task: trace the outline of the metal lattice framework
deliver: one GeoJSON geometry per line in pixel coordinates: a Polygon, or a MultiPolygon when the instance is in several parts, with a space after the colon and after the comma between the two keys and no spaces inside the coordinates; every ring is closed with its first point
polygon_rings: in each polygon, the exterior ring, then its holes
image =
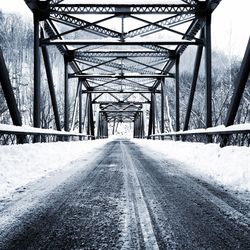
{"type": "MultiPolygon", "coordinates": [[[[215,131],[192,132],[188,131],[189,123],[203,50],[205,51],[205,122],[206,128],[212,127],[212,81],[211,58],[211,16],[221,0],[167,0],[160,4],[112,4],[88,3],[78,0],[24,0],[33,13],[34,23],[34,110],[33,114],[34,128],[27,132],[20,130],[13,131],[5,130],[0,130],[0,144],[65,140],[79,137],[80,139],[97,137],[105,139],[108,135],[108,124],[112,122],[134,122],[134,138],[145,138],[145,117],[147,112],[148,118],[148,131],[147,138],[172,138],[193,141],[220,142],[222,147],[228,143],[238,145],[249,145],[249,130],[215,131]],[[179,65],[180,57],[189,45],[197,47],[192,83],[183,128],[184,132],[180,132],[179,65]],[[48,47],[55,45],[64,58],[62,65],[64,69],[64,125],[59,116],[48,47]],[[55,120],[55,124],[58,131],[39,131],[41,120],[41,70],[40,65],[43,57],[55,120]],[[164,129],[166,81],[169,77],[175,80],[175,132],[165,133],[164,129]],[[69,113],[69,80],[78,78],[73,113],[69,113]],[[68,132],[75,127],[77,108],[79,112],[78,124],[79,134],[68,132]],[[160,116],[157,120],[157,110],[156,95],[160,95],[160,116]],[[155,133],[157,121],[160,121],[160,134],[155,133]],[[82,134],[85,126],[87,135],[82,134]],[[83,96],[85,96],[85,106],[83,106],[83,96]],[[69,122],[72,117],[71,128],[69,122]]],[[[233,124],[249,75],[250,55],[250,38],[248,44],[238,77],[235,83],[235,89],[225,122],[225,127],[233,124]]],[[[22,126],[22,121],[1,49],[0,50],[0,80],[14,126],[22,126]]]]}
{"type": "MultiPolygon", "coordinates": [[[[155,125],[155,96],[158,92],[164,99],[165,78],[176,78],[176,131],[180,130],[179,117],[179,60],[180,56],[188,46],[198,46],[198,51],[205,46],[206,66],[206,127],[212,127],[211,110],[211,14],[220,2],[219,0],[211,0],[203,1],[193,0],[167,1],[163,4],[100,4],[81,2],[53,0],[49,1],[25,0],[34,15],[34,127],[40,127],[40,57],[39,47],[42,48],[47,75],[52,87],[53,80],[49,62],[47,46],[55,45],[64,57],[65,79],[64,86],[65,90],[64,99],[65,103],[64,130],[69,131],[70,118],[69,109],[69,79],[74,78],[79,79],[75,103],[79,102],[79,131],[82,132],[82,95],[86,95],[86,104],[85,111],[88,122],[87,132],[93,136],[95,127],[97,128],[99,137],[107,136],[107,122],[114,121],[133,121],[135,125],[134,137],[144,137],[144,106],[149,104],[149,135],[154,133],[155,125]],[[99,117],[94,126],[93,109],[94,104],[99,106],[99,117]],[[171,72],[175,65],[175,73],[171,72]]],[[[52,94],[53,105],[57,122],[57,129],[62,128],[57,114],[56,97],[52,94]]],[[[164,132],[164,103],[162,100],[161,115],[161,131],[164,132]]],[[[75,119],[75,107],[73,117],[73,124],[75,119]]]]}

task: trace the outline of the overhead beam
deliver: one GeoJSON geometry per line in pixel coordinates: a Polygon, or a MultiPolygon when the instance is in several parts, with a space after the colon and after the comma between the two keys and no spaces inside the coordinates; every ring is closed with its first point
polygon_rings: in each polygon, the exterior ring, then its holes
{"type": "Polygon", "coordinates": [[[96,78],[115,78],[119,79],[134,78],[147,78],[145,79],[152,78],[157,78],[155,79],[161,78],[165,78],[165,77],[169,78],[173,78],[173,75],[171,74],[162,75],[158,74],[154,74],[148,75],[144,74],[122,74],[124,75],[110,74],[111,75],[107,74],[103,75],[99,74],[94,75],[86,74],[76,74],[74,75],[69,75],[70,78],[81,78],[85,79],[96,78]]]}
{"type": "Polygon", "coordinates": [[[186,22],[191,21],[194,17],[194,15],[190,14],[179,14],[181,15],[177,15],[169,17],[159,21],[152,24],[149,24],[133,30],[129,31],[125,36],[125,38],[131,37],[130,38],[138,36],[148,35],[158,31],[161,30],[158,26],[169,27],[173,27],[177,25],[182,24],[186,22]]]}
{"type": "Polygon", "coordinates": [[[169,56],[169,52],[167,51],[158,51],[160,52],[154,51],[128,51],[124,50],[116,51],[114,50],[110,51],[104,50],[102,51],[83,51],[81,52],[79,51],[75,53],[75,58],[82,59],[83,59],[87,57],[111,57],[127,58],[128,57],[155,57],[168,58],[169,56]]]}
{"type": "Polygon", "coordinates": [[[50,13],[71,14],[181,14],[185,13],[194,14],[197,12],[197,5],[175,4],[170,5],[166,4],[155,4],[139,5],[131,4],[133,5],[117,4],[62,4],[58,5],[50,6],[50,13]]]}
{"type": "MultiPolygon", "coordinates": [[[[152,91],[150,90],[126,90],[122,91],[116,90],[118,91],[113,90],[115,91],[107,90],[83,90],[82,94],[83,93],[104,93],[113,94],[111,93],[116,94],[126,94],[133,93],[137,94],[136,93],[140,94],[143,93],[141,94],[148,93],[152,93],[152,91]]],[[[158,90],[154,92],[159,93],[162,91],[158,90]]]]}
{"type": "Polygon", "coordinates": [[[125,45],[129,46],[136,45],[140,46],[147,45],[196,45],[201,45],[203,41],[189,41],[185,40],[173,41],[161,41],[163,40],[157,41],[158,40],[152,41],[116,41],[112,40],[108,41],[107,39],[97,40],[68,40],[64,39],[66,40],[49,40],[51,41],[45,40],[41,40],[41,45],[98,45],[103,46],[101,45],[108,46],[114,46],[125,45]]]}

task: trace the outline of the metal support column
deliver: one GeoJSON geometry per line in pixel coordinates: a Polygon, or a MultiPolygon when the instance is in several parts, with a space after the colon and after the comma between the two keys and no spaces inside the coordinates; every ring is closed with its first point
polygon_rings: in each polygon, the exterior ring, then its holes
{"type": "MultiPolygon", "coordinates": [[[[164,133],[165,121],[164,123],[165,119],[165,94],[164,87],[165,81],[166,80],[162,79],[161,84],[161,133],[164,133]]],[[[161,139],[164,140],[164,139],[163,135],[161,139]]]]}
{"type": "MultiPolygon", "coordinates": [[[[247,83],[250,72],[250,66],[249,68],[250,62],[250,38],[249,38],[247,47],[242,62],[239,74],[236,80],[234,85],[235,87],[234,91],[229,108],[225,122],[225,126],[229,126],[234,124],[235,117],[236,117],[239,106],[247,83]]],[[[228,137],[224,136],[222,141],[220,145],[221,147],[226,146],[228,137]]]]}
{"type": "Polygon", "coordinates": [[[17,104],[12,86],[9,78],[9,74],[6,66],[1,48],[0,49],[0,82],[2,86],[2,88],[6,101],[10,114],[13,124],[17,126],[22,126],[22,122],[20,112],[19,112],[17,104]]]}
{"type": "Polygon", "coordinates": [[[60,120],[57,103],[56,98],[52,73],[51,66],[47,49],[44,45],[42,48],[42,51],[44,62],[47,78],[49,88],[51,99],[52,106],[55,118],[55,122],[57,130],[60,131],[61,129],[60,120]]]}
{"type": "MultiPolygon", "coordinates": [[[[191,112],[194,98],[194,96],[196,89],[197,81],[199,73],[200,65],[202,56],[203,46],[198,46],[196,55],[194,68],[192,81],[189,98],[187,108],[184,124],[183,131],[188,130],[189,123],[190,119],[191,112]]],[[[202,30],[201,33],[201,39],[204,39],[204,30],[202,30]]]]}
{"type": "MultiPolygon", "coordinates": [[[[34,12],[33,14],[34,30],[34,80],[34,89],[33,116],[33,123],[34,127],[39,128],[40,128],[41,124],[41,86],[40,77],[41,73],[40,66],[40,58],[39,37],[40,28],[39,23],[39,19],[38,14],[34,12]]],[[[34,138],[34,142],[40,142],[40,136],[35,136],[34,138]]]]}
{"type": "Polygon", "coordinates": [[[176,131],[177,133],[180,129],[180,109],[179,105],[180,101],[179,98],[180,100],[179,93],[180,95],[179,84],[179,69],[180,55],[178,55],[180,54],[176,55],[176,73],[175,77],[176,81],[176,131]]]}
{"type": "Polygon", "coordinates": [[[149,117],[148,132],[148,139],[150,139],[150,135],[152,134],[153,118],[153,95],[151,92],[151,99],[150,104],[149,117]]]}
{"type": "MultiPolygon", "coordinates": [[[[83,116],[82,111],[82,82],[80,79],[80,84],[79,89],[80,87],[79,92],[79,133],[82,133],[82,126],[83,128],[82,124],[83,126],[82,121],[82,114],[83,116]]],[[[79,138],[82,139],[82,138],[83,137],[79,138]]]]}
{"type": "MultiPolygon", "coordinates": [[[[156,121],[155,123],[156,119],[156,104],[155,93],[152,93],[152,101],[153,99],[152,104],[152,134],[155,134],[155,127],[156,123],[155,125],[156,121]]],[[[153,141],[155,138],[156,137],[153,137],[153,141]]]]}
{"type": "Polygon", "coordinates": [[[68,76],[69,62],[67,58],[67,56],[65,56],[64,59],[64,129],[65,131],[69,131],[69,93],[68,76]]]}
{"type": "Polygon", "coordinates": [[[88,115],[89,113],[89,120],[88,118],[89,122],[89,124],[90,132],[89,130],[91,137],[92,135],[92,139],[94,139],[94,134],[95,136],[94,130],[94,126],[93,111],[92,100],[92,96],[90,92],[89,94],[89,110],[88,115]]]}
{"type": "Polygon", "coordinates": [[[133,136],[133,138],[136,138],[136,118],[135,116],[134,123],[133,136]]]}
{"type": "Polygon", "coordinates": [[[206,16],[205,35],[205,58],[206,78],[206,128],[212,127],[212,72],[211,67],[212,69],[211,50],[211,15],[209,12],[206,16]]]}

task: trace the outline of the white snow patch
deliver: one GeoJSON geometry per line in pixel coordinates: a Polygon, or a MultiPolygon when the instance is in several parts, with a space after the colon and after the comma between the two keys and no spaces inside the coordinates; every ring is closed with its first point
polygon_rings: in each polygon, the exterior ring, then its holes
{"type": "Polygon", "coordinates": [[[133,141],[148,152],[158,153],[162,154],[168,158],[181,162],[185,169],[191,173],[208,179],[212,179],[218,183],[236,191],[250,191],[250,147],[245,147],[229,146],[221,148],[216,144],[209,144],[171,141],[147,140],[134,139],[133,141]]]}
{"type": "Polygon", "coordinates": [[[75,165],[69,163],[79,158],[86,159],[92,156],[97,149],[104,146],[109,140],[96,140],[94,141],[61,142],[49,143],[42,143],[18,145],[2,146],[0,148],[0,197],[5,197],[11,192],[25,185],[30,182],[46,176],[52,172],[70,167],[75,165]]]}

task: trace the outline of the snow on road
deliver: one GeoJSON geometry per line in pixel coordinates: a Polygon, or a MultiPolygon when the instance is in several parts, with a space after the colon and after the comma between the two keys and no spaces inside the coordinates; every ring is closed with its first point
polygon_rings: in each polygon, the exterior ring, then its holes
{"type": "MultiPolygon", "coordinates": [[[[132,141],[139,145],[141,149],[152,153],[158,157],[164,156],[170,159],[180,161],[179,165],[187,171],[192,174],[200,176],[206,179],[215,181],[220,184],[237,191],[250,191],[250,148],[232,146],[221,148],[215,144],[209,144],[182,142],[132,139],[132,141]]],[[[96,140],[94,141],[44,143],[4,146],[0,146],[0,198],[5,197],[12,192],[24,186],[28,183],[39,179],[46,176],[55,171],[75,166],[69,163],[79,158],[87,158],[95,154],[97,150],[104,146],[110,140],[96,140]]]]}
{"type": "Polygon", "coordinates": [[[79,158],[87,158],[94,154],[98,148],[103,147],[109,140],[96,140],[94,141],[62,142],[50,143],[42,143],[18,145],[2,146],[0,148],[0,198],[5,197],[11,192],[22,187],[28,183],[39,179],[48,175],[54,171],[58,171],[67,167],[74,167],[70,163],[79,158]]]}
{"type": "Polygon", "coordinates": [[[192,174],[205,178],[207,181],[212,180],[236,191],[250,191],[250,147],[245,147],[229,146],[221,149],[218,144],[206,144],[200,143],[180,142],[170,141],[150,140],[134,139],[133,141],[141,147],[141,149],[159,156],[163,155],[169,159],[175,160],[180,162],[181,167],[183,167],[192,174]]]}

